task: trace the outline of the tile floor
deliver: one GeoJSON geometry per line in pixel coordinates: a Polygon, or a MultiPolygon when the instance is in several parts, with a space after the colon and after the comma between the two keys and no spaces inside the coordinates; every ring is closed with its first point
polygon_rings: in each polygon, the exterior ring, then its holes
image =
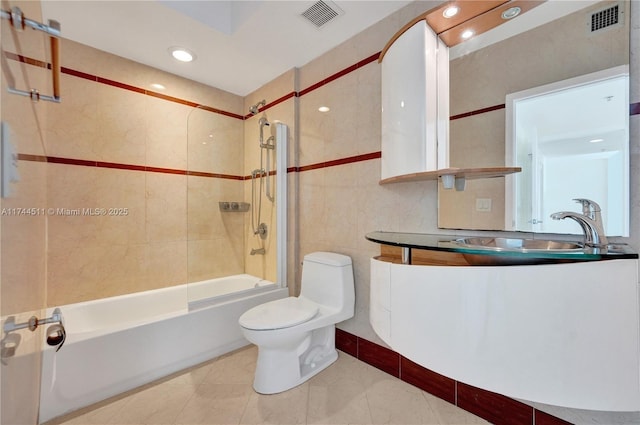
{"type": "Polygon", "coordinates": [[[48,425],[141,424],[163,425],[168,424],[352,424],[487,424],[487,422],[467,412],[341,352],[337,362],[302,385],[284,393],[273,395],[260,395],[253,391],[252,384],[257,352],[256,347],[250,346],[192,368],[123,395],[48,423],[48,425]]]}

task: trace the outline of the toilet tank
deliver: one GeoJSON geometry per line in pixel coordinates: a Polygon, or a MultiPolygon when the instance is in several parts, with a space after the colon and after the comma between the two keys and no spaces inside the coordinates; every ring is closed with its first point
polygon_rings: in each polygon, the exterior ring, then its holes
{"type": "Polygon", "coordinates": [[[308,254],[304,257],[301,284],[301,296],[322,305],[347,311],[353,313],[355,299],[352,261],[349,256],[328,252],[316,252],[308,254]]]}

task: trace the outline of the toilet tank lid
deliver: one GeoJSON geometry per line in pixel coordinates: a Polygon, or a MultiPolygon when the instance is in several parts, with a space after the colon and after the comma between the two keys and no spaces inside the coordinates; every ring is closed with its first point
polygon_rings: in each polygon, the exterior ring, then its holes
{"type": "Polygon", "coordinates": [[[351,257],[345,255],[329,252],[316,252],[305,255],[304,261],[308,261],[327,265],[339,267],[351,265],[352,263],[351,257]]]}

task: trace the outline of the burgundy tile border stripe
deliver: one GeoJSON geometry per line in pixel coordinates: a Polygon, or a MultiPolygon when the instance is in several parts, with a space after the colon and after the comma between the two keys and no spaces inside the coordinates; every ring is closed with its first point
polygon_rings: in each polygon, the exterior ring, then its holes
{"type": "MultiPolygon", "coordinates": [[[[187,100],[166,95],[115,81],[69,68],[61,67],[61,72],[68,75],[100,83],[154,97],[168,101],[202,109],[211,112],[242,120],[250,118],[253,114],[241,115],[189,101],[187,100]]],[[[270,108],[293,97],[300,97],[322,86],[354,71],[378,59],[381,52],[378,52],[366,58],[333,74],[326,78],[298,92],[291,92],[272,102],[259,109],[260,113],[261,112],[270,108]]],[[[50,69],[52,64],[15,53],[4,51],[4,55],[9,59],[14,60],[31,65],[50,69]]],[[[500,104],[451,116],[449,120],[455,120],[506,108],[506,104],[500,104]]],[[[630,115],[640,115],[640,102],[630,104],[630,115]]]]}
{"type": "Polygon", "coordinates": [[[298,92],[298,98],[320,87],[346,75],[372,62],[377,61],[381,52],[378,52],[356,63],[341,70],[318,82],[298,92]]]}
{"type": "Polygon", "coordinates": [[[185,175],[187,175],[187,170],[172,169],[168,168],[156,167],[145,167],[145,171],[148,172],[152,172],[168,174],[185,175]]]}
{"type": "MultiPolygon", "coordinates": [[[[114,87],[134,92],[141,94],[150,94],[146,90],[141,88],[124,83],[109,79],[97,76],[95,76],[96,82],[114,87]]],[[[164,100],[169,100],[168,98],[164,100]]]]}
{"type": "Polygon", "coordinates": [[[16,61],[30,65],[50,69],[51,65],[49,63],[32,58],[7,51],[3,51],[3,53],[7,59],[15,60],[16,61]]]}
{"type": "Polygon", "coordinates": [[[147,167],[143,166],[126,164],[106,162],[101,162],[96,162],[96,167],[103,168],[119,169],[135,171],[147,171],[147,167]]]}
{"type": "Polygon", "coordinates": [[[471,116],[485,113],[506,108],[506,104],[498,104],[500,105],[496,105],[476,110],[455,115],[450,117],[450,121],[471,116]]]}
{"type": "Polygon", "coordinates": [[[358,359],[390,374],[433,395],[498,425],[572,425],[570,423],[511,398],[495,393],[471,386],[439,374],[419,365],[389,349],[343,330],[336,328],[335,337],[335,344],[336,348],[358,359]]]}
{"type": "MultiPolygon", "coordinates": [[[[258,109],[258,112],[262,112],[275,106],[289,99],[297,96],[297,92],[293,91],[269,103],[258,109]]],[[[254,114],[248,113],[242,118],[245,119],[245,120],[254,116],[254,114]]]]}
{"type": "Polygon", "coordinates": [[[93,161],[85,160],[70,158],[63,158],[59,157],[47,156],[46,158],[46,162],[52,163],[69,165],[86,166],[97,167],[97,161],[93,161]]]}
{"type": "MultiPolygon", "coordinates": [[[[251,180],[251,175],[245,176],[187,170],[148,166],[140,165],[98,161],[50,156],[45,156],[26,154],[18,154],[18,160],[34,162],[45,162],[69,165],[84,166],[125,170],[150,172],[181,175],[186,175],[211,178],[216,178],[236,180],[251,180]]],[[[318,163],[300,167],[287,167],[287,173],[308,171],[323,168],[354,163],[368,160],[381,158],[381,151],[370,153],[318,163]]],[[[272,176],[276,175],[278,171],[272,171],[268,174],[272,176]]]]}
{"type": "MultiPolygon", "coordinates": [[[[450,121],[468,117],[489,112],[506,108],[506,104],[499,104],[501,105],[496,105],[480,109],[459,114],[450,117],[450,121]]],[[[635,103],[630,103],[630,116],[635,115],[640,115],[640,102],[635,103]]]]}
{"type": "Polygon", "coordinates": [[[245,180],[245,176],[240,176],[216,173],[193,171],[160,167],[146,166],[139,165],[87,160],[49,156],[45,156],[28,154],[18,154],[18,159],[23,161],[36,162],[45,162],[59,164],[114,169],[133,171],[138,171],[159,173],[179,175],[184,175],[235,180],[245,180]]]}
{"type": "MultiPolygon", "coordinates": [[[[148,90],[113,80],[69,68],[62,66],[61,73],[99,83],[149,96],[184,105],[194,107],[198,107],[204,110],[234,118],[244,120],[244,116],[183,99],[148,90]]],[[[31,65],[51,69],[51,64],[28,57],[5,51],[4,54],[7,58],[31,65]]]]}
{"type": "Polygon", "coordinates": [[[377,151],[379,152],[375,152],[348,157],[334,160],[317,163],[303,166],[297,167],[295,171],[300,172],[308,171],[316,169],[325,168],[339,165],[343,165],[353,163],[375,159],[381,158],[381,151],[377,151]]]}
{"type": "Polygon", "coordinates": [[[275,106],[287,100],[296,96],[296,93],[297,92],[293,91],[269,103],[264,106],[264,110],[275,106]]]}
{"type": "Polygon", "coordinates": [[[79,78],[85,79],[91,81],[97,82],[98,81],[98,77],[90,74],[64,67],[61,67],[61,73],[65,74],[79,78]]]}
{"type": "MultiPolygon", "coordinates": [[[[210,112],[219,114],[238,119],[243,120],[245,118],[241,115],[222,110],[204,105],[198,104],[197,107],[200,107],[199,108],[210,112]]],[[[152,93],[154,92],[150,92],[148,93],[152,93]]]]}
{"type": "Polygon", "coordinates": [[[191,171],[187,171],[187,175],[191,176],[195,176],[213,178],[218,178],[236,180],[246,180],[246,177],[242,176],[231,175],[218,173],[205,172],[191,171]]]}

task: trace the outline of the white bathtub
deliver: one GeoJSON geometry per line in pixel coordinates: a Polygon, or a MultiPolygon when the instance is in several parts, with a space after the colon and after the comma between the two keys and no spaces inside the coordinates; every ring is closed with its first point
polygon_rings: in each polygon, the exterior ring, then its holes
{"type": "Polygon", "coordinates": [[[274,283],[244,274],[138,293],[60,306],[68,339],[57,354],[52,346],[44,349],[40,406],[40,423],[89,405],[180,370],[218,356],[248,344],[242,335],[238,322],[239,316],[249,308],[268,301],[288,296],[288,288],[280,288],[274,283]]]}

